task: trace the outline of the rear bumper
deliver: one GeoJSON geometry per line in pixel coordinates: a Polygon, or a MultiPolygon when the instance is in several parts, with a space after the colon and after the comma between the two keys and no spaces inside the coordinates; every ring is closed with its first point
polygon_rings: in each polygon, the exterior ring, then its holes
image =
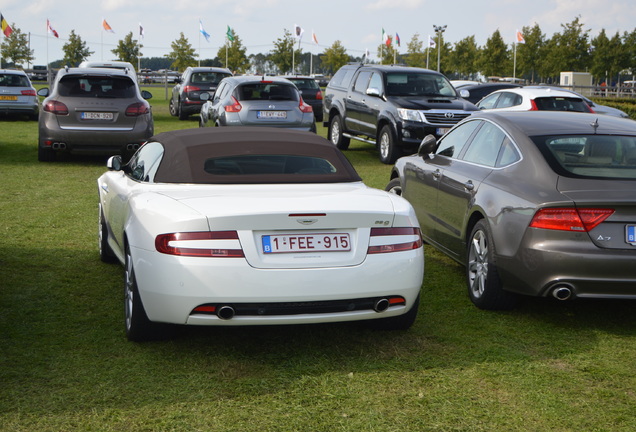
{"type": "Polygon", "coordinates": [[[370,255],[362,264],[354,266],[311,269],[259,269],[251,267],[243,258],[182,258],[136,248],[131,248],[140,295],[148,316],[152,321],[182,324],[209,325],[261,325],[318,323],[374,319],[399,315],[409,311],[418,296],[422,284],[424,268],[423,248],[410,251],[387,254],[370,255]],[[332,311],[323,313],[314,312],[285,315],[238,315],[230,320],[223,320],[214,315],[192,314],[194,308],[206,304],[240,304],[311,302],[387,297],[391,295],[403,296],[407,304],[394,306],[381,313],[370,310],[332,311]]]}

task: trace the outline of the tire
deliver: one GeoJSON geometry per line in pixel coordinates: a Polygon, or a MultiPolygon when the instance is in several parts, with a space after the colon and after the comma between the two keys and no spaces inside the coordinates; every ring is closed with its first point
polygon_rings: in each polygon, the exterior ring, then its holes
{"type": "Polygon", "coordinates": [[[177,108],[175,105],[174,99],[172,97],[169,102],[169,111],[172,116],[177,116],[178,114],[177,108]]]}
{"type": "Polygon", "coordinates": [[[108,243],[108,231],[106,223],[104,221],[104,217],[102,208],[100,203],[99,207],[98,220],[98,233],[99,253],[101,261],[107,263],[114,263],[118,261],[116,256],[108,243]]]}
{"type": "Polygon", "coordinates": [[[38,161],[43,162],[52,162],[56,160],[56,154],[54,150],[50,148],[46,147],[38,147],[38,161]]]}
{"type": "Polygon", "coordinates": [[[125,308],[125,323],[126,335],[129,341],[140,342],[165,339],[172,336],[173,326],[167,324],[155,323],[149,320],[142,303],[137,286],[133,263],[129,247],[126,247],[125,258],[124,292],[125,308]]]}
{"type": "Polygon", "coordinates": [[[420,298],[419,293],[411,308],[407,313],[397,316],[387,318],[377,319],[369,321],[369,325],[372,329],[379,330],[388,330],[392,331],[399,330],[408,330],[414,323],[417,317],[419,308],[420,298]]]}
{"type": "Polygon", "coordinates": [[[498,273],[495,256],[495,247],[490,229],[487,223],[482,219],[476,223],[470,235],[467,247],[466,278],[469,297],[478,308],[486,310],[508,310],[514,308],[518,301],[518,295],[504,290],[498,273]]]}
{"type": "Polygon", "coordinates": [[[385,191],[401,196],[402,194],[402,187],[401,182],[399,178],[394,178],[389,182],[385,188],[385,191]]]}
{"type": "Polygon", "coordinates": [[[345,150],[349,148],[350,142],[349,138],[343,136],[343,124],[342,119],[339,115],[335,115],[330,121],[329,125],[328,134],[328,138],[338,149],[345,150]]]}
{"type": "Polygon", "coordinates": [[[177,105],[178,112],[178,116],[179,120],[187,120],[189,117],[189,115],[183,111],[181,103],[179,102],[177,105]]]}
{"type": "Polygon", "coordinates": [[[385,164],[393,164],[402,154],[401,148],[396,146],[396,139],[394,134],[390,125],[385,125],[381,130],[377,142],[380,161],[385,164]]]}

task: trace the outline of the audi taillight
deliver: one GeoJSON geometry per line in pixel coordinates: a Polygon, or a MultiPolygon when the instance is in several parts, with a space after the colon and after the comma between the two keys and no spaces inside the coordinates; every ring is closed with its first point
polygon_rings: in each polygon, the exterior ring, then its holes
{"type": "Polygon", "coordinates": [[[231,98],[232,102],[231,104],[224,106],[225,113],[226,112],[240,112],[242,108],[241,104],[238,101],[233,95],[231,98]]]}
{"type": "Polygon", "coordinates": [[[422,247],[421,233],[419,228],[409,227],[402,227],[398,228],[371,228],[370,237],[370,246],[368,247],[367,254],[389,253],[412,250],[422,247]]]}
{"type": "Polygon", "coordinates": [[[21,93],[22,95],[27,96],[36,96],[36,94],[35,90],[22,90],[21,93]]]}
{"type": "Polygon", "coordinates": [[[138,102],[128,106],[126,109],[125,114],[127,116],[133,117],[142,115],[146,114],[150,112],[150,109],[148,104],[144,102],[138,102]]]}
{"type": "Polygon", "coordinates": [[[155,240],[155,246],[157,251],[164,254],[191,257],[203,257],[236,258],[245,257],[239,241],[238,233],[235,231],[206,231],[204,232],[192,232],[170,233],[158,235],[155,240]]]}
{"type": "Polygon", "coordinates": [[[311,106],[305,103],[301,96],[299,106],[301,112],[306,113],[313,113],[313,110],[311,106]]]}
{"type": "Polygon", "coordinates": [[[614,213],[614,209],[600,208],[544,208],[536,212],[530,224],[530,228],[534,228],[582,232],[589,232],[605,220],[614,213]]]}
{"type": "Polygon", "coordinates": [[[323,99],[323,95],[321,90],[318,90],[316,94],[316,98],[317,100],[321,100],[323,99]]]}
{"type": "Polygon", "coordinates": [[[199,91],[202,90],[198,87],[190,85],[188,85],[183,87],[183,91],[186,93],[195,91],[199,91]]]}
{"type": "Polygon", "coordinates": [[[44,104],[43,109],[45,112],[49,112],[56,115],[69,115],[68,107],[63,103],[55,100],[51,100],[44,104]]]}

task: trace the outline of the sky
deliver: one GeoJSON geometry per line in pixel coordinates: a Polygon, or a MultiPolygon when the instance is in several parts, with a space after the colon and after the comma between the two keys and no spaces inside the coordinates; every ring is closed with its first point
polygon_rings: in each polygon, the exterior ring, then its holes
{"type": "Polygon", "coordinates": [[[120,0],[0,0],[0,12],[9,23],[29,35],[35,58],[34,64],[43,64],[63,58],[63,47],[71,30],[81,37],[93,53],[89,60],[115,60],[111,50],[130,32],[138,39],[140,23],[144,30],[142,53],[144,57],[162,57],[171,51],[171,43],[180,37],[182,31],[201,59],[214,58],[224,42],[228,25],[239,36],[248,54],[272,52],[276,40],[283,37],[285,30],[292,32],[297,24],[305,31],[300,42],[302,51],[318,54],[339,40],[351,56],[362,56],[368,48],[372,61],[382,40],[382,30],[391,35],[398,34],[401,42],[398,52],[407,52],[407,43],[417,34],[422,42],[435,35],[433,26],[447,25],[444,40],[452,44],[473,35],[481,47],[497,29],[508,44],[513,44],[516,30],[537,24],[548,38],[562,30],[561,24],[568,24],[578,17],[593,38],[603,29],[610,37],[617,33],[630,32],[636,28],[636,11],[632,0],[483,0],[479,1],[401,0],[158,0],[141,1],[120,0]],[[59,34],[59,39],[47,34],[46,19],[59,34]],[[210,37],[208,42],[199,31],[199,21],[210,37]],[[102,21],[107,21],[114,33],[104,32],[102,21]],[[316,35],[319,44],[312,42],[312,33],[316,35]]]}

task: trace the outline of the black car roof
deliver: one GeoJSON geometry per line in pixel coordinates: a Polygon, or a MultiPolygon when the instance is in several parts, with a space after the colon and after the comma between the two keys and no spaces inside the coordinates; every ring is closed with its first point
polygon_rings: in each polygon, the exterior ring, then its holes
{"type": "Polygon", "coordinates": [[[244,127],[204,128],[197,128],[171,131],[162,133],[150,138],[148,142],[160,142],[164,148],[164,155],[155,176],[155,181],[165,183],[199,183],[203,184],[218,183],[222,184],[249,183],[289,183],[289,175],[243,175],[239,176],[213,175],[197,168],[208,158],[242,155],[284,155],[317,157],[327,160],[336,168],[337,172],[327,177],[313,174],[295,174],[293,183],[354,182],[361,181],[356,171],[340,150],[327,140],[313,133],[264,127],[244,127]]]}

